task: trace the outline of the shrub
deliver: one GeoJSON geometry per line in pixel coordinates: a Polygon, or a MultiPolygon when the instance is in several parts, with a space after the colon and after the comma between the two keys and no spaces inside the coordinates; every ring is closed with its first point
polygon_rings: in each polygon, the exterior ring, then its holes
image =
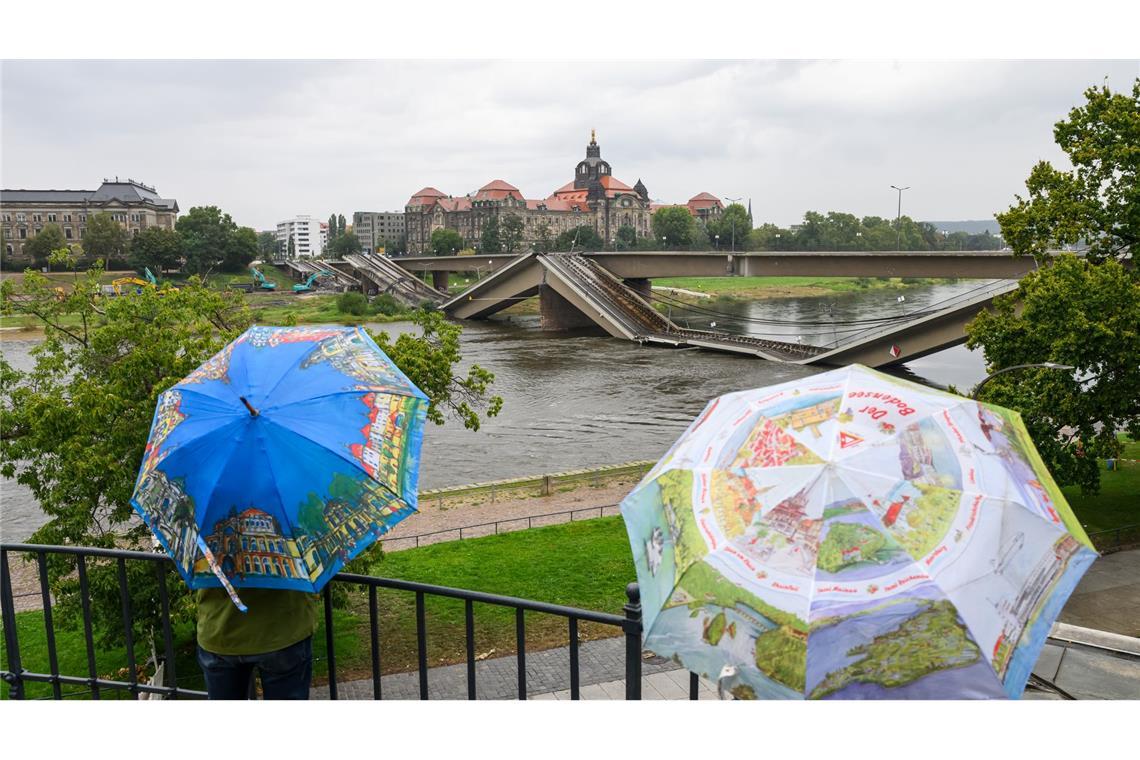
{"type": "Polygon", "coordinates": [[[379,314],[390,316],[398,314],[404,311],[404,307],[389,293],[382,293],[374,298],[371,305],[372,313],[379,314]]]}
{"type": "Polygon", "coordinates": [[[363,294],[356,292],[346,292],[338,296],[336,303],[338,311],[343,314],[350,314],[356,316],[363,316],[367,314],[369,307],[367,299],[363,294]]]}

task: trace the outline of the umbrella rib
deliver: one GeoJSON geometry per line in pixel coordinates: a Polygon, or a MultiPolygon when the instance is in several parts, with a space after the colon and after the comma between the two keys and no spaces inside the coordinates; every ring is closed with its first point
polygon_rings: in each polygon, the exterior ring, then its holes
{"type": "MultiPolygon", "coordinates": [[[[258,443],[261,447],[263,456],[271,475],[281,508],[280,513],[280,519],[282,523],[282,533],[296,540],[296,528],[288,518],[289,511],[282,491],[280,487],[280,482],[274,470],[272,459],[268,454],[268,450],[265,444],[264,431],[258,431],[258,443]]],[[[303,554],[299,554],[302,565],[306,572],[306,579],[311,586],[315,584],[311,577],[311,571],[303,554]]]]}
{"type": "MultiPolygon", "coordinates": [[[[425,395],[414,393],[403,393],[394,391],[390,388],[381,386],[371,388],[359,386],[355,387],[343,388],[336,391],[309,396],[288,401],[282,404],[275,404],[263,406],[260,411],[282,410],[298,404],[344,395],[357,395],[369,393],[382,394],[407,398],[416,398],[426,401],[430,401],[425,395]]],[[[412,386],[412,390],[419,390],[412,386]]]]}

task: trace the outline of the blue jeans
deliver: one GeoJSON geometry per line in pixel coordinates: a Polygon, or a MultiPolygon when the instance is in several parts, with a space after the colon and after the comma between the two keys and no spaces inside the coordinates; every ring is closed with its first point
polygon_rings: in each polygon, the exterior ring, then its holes
{"type": "Polygon", "coordinates": [[[253,698],[253,672],[255,668],[260,672],[264,700],[308,700],[312,671],[312,636],[278,651],[261,654],[247,655],[218,655],[198,647],[198,661],[205,678],[209,700],[236,700],[253,698]]]}

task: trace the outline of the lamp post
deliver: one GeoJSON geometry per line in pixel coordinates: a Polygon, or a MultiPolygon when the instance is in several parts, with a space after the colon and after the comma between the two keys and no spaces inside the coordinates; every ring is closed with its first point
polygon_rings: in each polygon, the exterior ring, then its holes
{"type": "Polygon", "coordinates": [[[984,385],[992,379],[997,376],[1014,370],[1028,368],[1044,368],[1060,370],[1070,370],[1075,368],[1073,366],[1050,362],[1044,362],[1042,363],[1018,364],[997,371],[989,375],[985,378],[976,386],[971,394],[972,399],[977,400],[980,391],[984,385]]]}
{"type": "Polygon", "coordinates": [[[910,186],[904,187],[898,187],[891,184],[891,188],[898,190],[898,207],[896,221],[897,235],[896,250],[901,250],[901,195],[904,190],[910,189],[910,186]]]}
{"type": "MultiPolygon", "coordinates": [[[[731,223],[732,229],[732,234],[731,251],[734,252],[735,250],[735,218],[733,218],[731,223]]],[[[734,203],[738,203],[743,198],[733,198],[725,195],[725,199],[734,203]]]]}
{"type": "Polygon", "coordinates": [[[715,240],[715,246],[717,251],[719,251],[719,234],[715,234],[714,236],[715,240]]]}
{"type": "Polygon", "coordinates": [[[666,236],[662,236],[663,249],[667,249],[667,238],[666,236]]]}

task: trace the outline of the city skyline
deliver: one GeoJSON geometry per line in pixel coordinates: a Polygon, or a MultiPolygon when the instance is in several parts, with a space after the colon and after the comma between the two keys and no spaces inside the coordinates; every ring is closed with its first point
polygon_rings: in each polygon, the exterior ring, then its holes
{"type": "Polygon", "coordinates": [[[266,230],[295,215],[402,210],[410,195],[428,183],[456,196],[472,192],[496,178],[514,184],[527,197],[541,197],[570,179],[569,169],[591,131],[624,178],[643,178],[655,202],[683,203],[697,191],[752,200],[756,223],[797,224],[808,209],[894,218],[898,198],[891,184],[910,185],[902,200],[902,213],[918,220],[986,219],[1011,204],[1037,160],[1067,166],[1053,140],[1052,125],[1081,102],[1083,89],[1103,83],[1123,91],[1140,71],[1136,61],[659,61],[655,62],[371,61],[5,61],[1,75],[3,88],[0,184],[9,189],[91,189],[92,178],[133,176],[178,199],[183,212],[196,205],[218,205],[241,225],[266,230]],[[131,98],[106,99],[102,88],[130,87],[131,98]],[[328,104],[315,110],[297,109],[298,100],[328,104]]]}

